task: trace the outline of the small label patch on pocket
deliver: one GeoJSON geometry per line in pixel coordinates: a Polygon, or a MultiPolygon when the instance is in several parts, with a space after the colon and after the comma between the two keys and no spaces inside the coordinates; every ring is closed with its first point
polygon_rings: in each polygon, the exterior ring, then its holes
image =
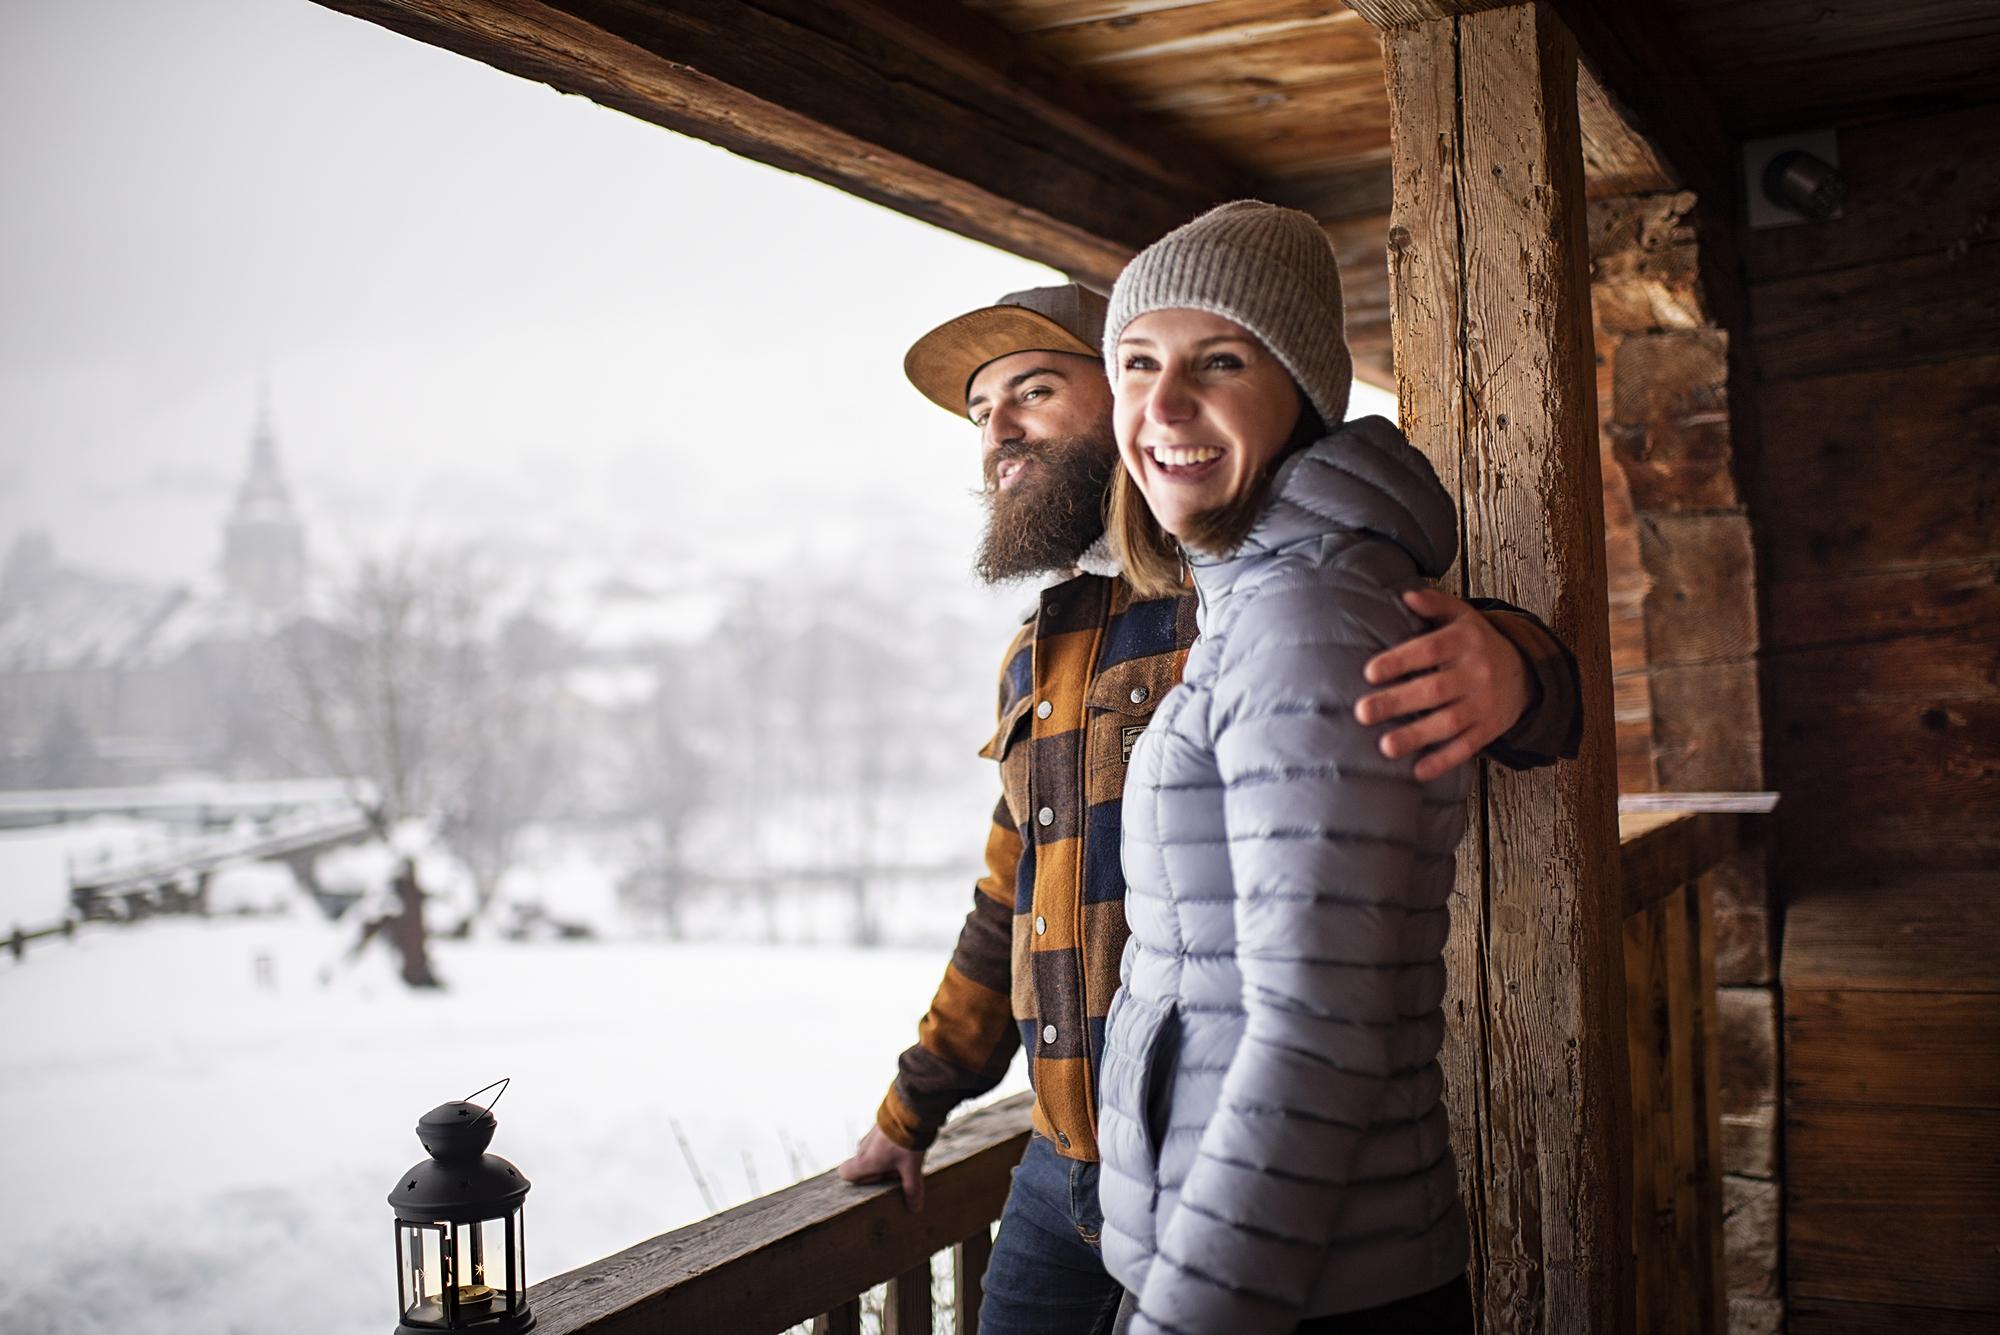
{"type": "Polygon", "coordinates": [[[1142,724],[1121,727],[1121,757],[1123,762],[1129,764],[1136,742],[1145,730],[1146,725],[1142,724]]]}

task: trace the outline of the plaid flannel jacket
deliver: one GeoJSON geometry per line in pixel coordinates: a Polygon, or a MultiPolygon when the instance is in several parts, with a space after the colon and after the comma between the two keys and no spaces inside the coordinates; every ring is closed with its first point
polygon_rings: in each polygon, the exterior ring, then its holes
{"type": "MultiPolygon", "coordinates": [[[[952,1108],[999,1083],[1019,1046],[1029,1053],[1034,1128],[1069,1158],[1097,1160],[1095,1075],[1126,938],[1120,812],[1127,760],[1158,702],[1178,681],[1196,632],[1194,595],[1140,601],[1125,580],[1084,574],[1049,588],[1010,645],[1001,672],[997,731],[980,753],[999,762],[1003,790],[986,843],[986,868],[941,984],[876,1118],[881,1130],[900,1146],[927,1148],[952,1108]]],[[[1530,707],[1518,727],[1485,753],[1517,769],[1575,755],[1582,731],[1575,661],[1539,620],[1502,604],[1479,605],[1509,613],[1494,620],[1530,664],[1530,707]]]]}

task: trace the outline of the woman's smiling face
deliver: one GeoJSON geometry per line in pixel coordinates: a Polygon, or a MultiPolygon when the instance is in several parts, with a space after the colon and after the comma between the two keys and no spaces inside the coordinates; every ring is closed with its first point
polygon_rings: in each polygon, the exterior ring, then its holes
{"type": "Polygon", "coordinates": [[[1196,517],[1223,509],[1250,491],[1283,448],[1298,421],[1303,402],[1285,367],[1253,335],[1225,317],[1193,309],[1169,309],[1138,316],[1121,332],[1116,349],[1114,424],[1121,459],[1164,530],[1183,538],[1196,517]]]}

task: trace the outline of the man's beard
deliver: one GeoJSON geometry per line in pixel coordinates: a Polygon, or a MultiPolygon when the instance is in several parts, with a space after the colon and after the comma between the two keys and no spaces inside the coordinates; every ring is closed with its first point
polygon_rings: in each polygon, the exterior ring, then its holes
{"type": "Polygon", "coordinates": [[[1062,437],[1001,447],[985,459],[986,484],[982,492],[989,516],[974,562],[974,573],[986,584],[998,584],[1051,572],[1067,572],[1103,533],[1105,498],[1110,481],[1119,464],[1115,445],[1108,434],[1062,437]],[[997,465],[1013,457],[1034,461],[1015,484],[1003,492],[996,486],[997,465]]]}

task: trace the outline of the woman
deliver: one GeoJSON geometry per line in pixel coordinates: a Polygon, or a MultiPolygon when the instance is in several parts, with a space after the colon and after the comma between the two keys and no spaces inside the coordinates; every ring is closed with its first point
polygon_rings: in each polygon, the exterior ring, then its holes
{"type": "Polygon", "coordinates": [[[1132,261],[1114,289],[1104,338],[1123,474],[1114,487],[1110,536],[1140,591],[1179,588],[1185,559],[1201,596],[1201,637],[1131,758],[1123,811],[1129,940],[1108,1028],[1102,1074],[1104,1260],[1127,1289],[1131,1330],[1217,1335],[1259,1332],[1471,1331],[1467,1229],[1457,1191],[1438,1061],[1453,853],[1463,829],[1464,772],[1419,784],[1410,758],[1386,761],[1352,713],[1367,658],[1420,628],[1398,595],[1444,573],[1456,553],[1455,509],[1423,458],[1382,418],[1342,424],[1351,380],[1334,255],[1320,228],[1303,213],[1247,201],[1218,208],[1166,237],[1132,261]]]}

